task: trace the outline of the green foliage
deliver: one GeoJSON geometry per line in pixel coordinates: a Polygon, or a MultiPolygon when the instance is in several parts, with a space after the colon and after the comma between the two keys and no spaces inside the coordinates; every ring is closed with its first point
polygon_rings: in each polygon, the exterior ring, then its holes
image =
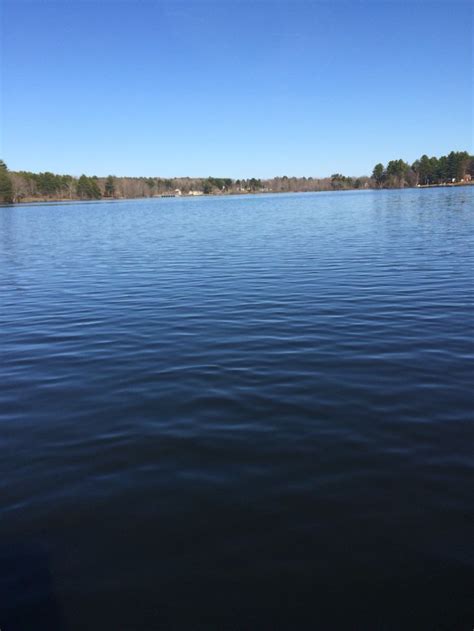
{"type": "Polygon", "coordinates": [[[356,178],[348,177],[340,173],[334,173],[330,178],[296,177],[284,176],[263,180],[257,178],[239,179],[209,177],[204,179],[186,177],[178,178],[118,177],[111,175],[105,178],[90,177],[83,175],[79,178],[68,175],[60,175],[49,172],[33,173],[24,171],[16,172],[9,172],[4,162],[0,160],[0,201],[44,199],[100,199],[102,190],[105,197],[109,198],[117,196],[117,190],[125,198],[149,197],[153,195],[173,194],[177,188],[185,195],[197,191],[201,191],[206,194],[219,194],[266,191],[271,192],[286,192],[359,189],[368,187],[387,188],[422,185],[430,185],[459,183],[466,179],[466,175],[474,176],[474,157],[465,151],[453,151],[441,157],[430,157],[424,154],[410,166],[401,159],[389,161],[386,168],[381,162],[375,165],[371,177],[363,176],[356,178]]]}
{"type": "Polygon", "coordinates": [[[202,190],[204,194],[211,194],[213,189],[213,188],[209,180],[207,180],[203,182],[202,186],[202,190]]]}
{"type": "Polygon", "coordinates": [[[408,164],[401,159],[397,159],[399,160],[394,160],[390,161],[387,165],[386,173],[388,177],[393,176],[391,177],[403,178],[408,172],[410,168],[408,164]]]}
{"type": "Polygon", "coordinates": [[[262,188],[262,184],[260,179],[252,178],[251,178],[248,183],[248,186],[251,191],[256,191],[262,188]]]}
{"type": "Polygon", "coordinates": [[[418,174],[418,180],[420,184],[430,184],[432,176],[433,170],[433,164],[429,157],[425,154],[411,166],[414,172],[418,174]]]}
{"type": "Polygon", "coordinates": [[[377,163],[379,164],[376,164],[373,170],[372,177],[375,181],[378,186],[380,186],[383,184],[385,177],[385,169],[383,164],[381,163],[377,163]]]}
{"type": "Polygon", "coordinates": [[[160,179],[160,178],[156,180],[156,184],[158,189],[158,191],[163,192],[172,191],[175,187],[172,180],[170,179],[160,179]]]}
{"type": "Polygon", "coordinates": [[[105,196],[109,197],[113,197],[115,194],[115,180],[114,176],[110,175],[109,175],[106,180],[105,185],[105,196]]]}
{"type": "Polygon", "coordinates": [[[0,159],[0,202],[7,203],[11,203],[13,200],[13,187],[8,171],[7,167],[4,161],[0,159]]]}
{"type": "Polygon", "coordinates": [[[474,156],[470,156],[466,151],[458,152],[454,151],[445,156],[429,158],[425,153],[410,166],[402,160],[393,160],[389,162],[385,171],[382,164],[377,164],[373,169],[372,177],[377,186],[396,187],[406,186],[442,184],[461,182],[467,174],[474,174],[474,156]]]}
{"type": "Polygon", "coordinates": [[[461,152],[452,152],[447,156],[448,178],[449,176],[452,180],[459,181],[464,178],[468,167],[470,163],[470,158],[469,154],[465,151],[461,152]]]}
{"type": "Polygon", "coordinates": [[[425,154],[412,165],[412,171],[417,175],[418,184],[422,185],[439,184],[444,184],[463,181],[467,173],[471,175],[471,165],[473,165],[474,157],[469,155],[465,150],[461,152],[451,152],[447,155],[439,157],[429,157],[425,154]]]}
{"type": "Polygon", "coordinates": [[[82,174],[78,181],[76,186],[76,190],[77,194],[80,199],[98,199],[101,197],[101,193],[99,187],[97,183],[97,178],[92,177],[88,177],[82,174]]]}
{"type": "Polygon", "coordinates": [[[470,156],[470,157],[467,169],[467,174],[471,175],[469,176],[474,176],[474,156],[470,156]]]}
{"type": "Polygon", "coordinates": [[[334,173],[336,174],[331,175],[331,187],[336,190],[348,189],[353,187],[353,182],[352,178],[343,175],[339,173],[334,173]]]}
{"type": "Polygon", "coordinates": [[[229,178],[219,178],[209,177],[202,182],[202,191],[206,194],[210,194],[214,192],[221,192],[230,191],[234,184],[233,180],[229,178]]]}
{"type": "Polygon", "coordinates": [[[67,194],[73,181],[72,175],[57,175],[50,172],[33,173],[29,172],[20,172],[20,174],[30,185],[36,193],[42,196],[55,197],[61,196],[67,194]]]}
{"type": "Polygon", "coordinates": [[[235,186],[238,190],[243,189],[246,191],[255,192],[262,189],[263,185],[261,179],[253,178],[249,179],[244,179],[235,181],[229,180],[229,189],[235,186]]]}
{"type": "Polygon", "coordinates": [[[46,195],[52,195],[57,194],[61,187],[61,176],[57,176],[50,172],[45,172],[39,174],[37,179],[38,187],[40,193],[46,195]]]}

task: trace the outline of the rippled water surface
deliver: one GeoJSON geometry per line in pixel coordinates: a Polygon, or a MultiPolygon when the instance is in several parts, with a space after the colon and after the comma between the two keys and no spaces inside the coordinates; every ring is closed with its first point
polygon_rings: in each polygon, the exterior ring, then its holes
{"type": "Polygon", "coordinates": [[[473,251],[474,203],[473,188],[188,199],[169,199],[0,208],[0,581],[1,629],[41,630],[230,629],[472,629],[473,546],[473,251]]]}

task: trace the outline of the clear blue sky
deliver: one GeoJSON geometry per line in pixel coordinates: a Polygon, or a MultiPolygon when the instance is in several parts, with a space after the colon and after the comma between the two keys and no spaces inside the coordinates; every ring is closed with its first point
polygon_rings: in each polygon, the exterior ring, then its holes
{"type": "Polygon", "coordinates": [[[337,171],[350,175],[369,174],[375,162],[401,157],[411,162],[423,153],[442,154],[452,149],[473,151],[473,10],[470,2],[408,0],[395,2],[241,1],[76,0],[48,1],[3,0],[2,31],[2,110],[0,155],[12,169],[105,175],[270,177],[276,175],[325,176],[337,171]]]}

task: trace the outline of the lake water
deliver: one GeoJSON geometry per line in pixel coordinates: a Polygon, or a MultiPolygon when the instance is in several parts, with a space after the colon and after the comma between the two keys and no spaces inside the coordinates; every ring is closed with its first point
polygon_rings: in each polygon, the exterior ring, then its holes
{"type": "Polygon", "coordinates": [[[474,189],[468,188],[148,200],[0,208],[0,626],[3,631],[198,629],[468,629],[472,627],[473,547],[473,274],[474,189]]]}

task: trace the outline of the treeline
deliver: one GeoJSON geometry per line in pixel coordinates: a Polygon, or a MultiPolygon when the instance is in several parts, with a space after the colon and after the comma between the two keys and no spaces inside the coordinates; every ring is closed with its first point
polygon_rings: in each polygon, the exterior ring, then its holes
{"type": "Polygon", "coordinates": [[[346,177],[340,174],[335,174],[329,178],[295,177],[284,176],[263,180],[258,178],[240,179],[210,177],[206,178],[188,178],[116,177],[112,175],[104,177],[82,175],[78,178],[68,175],[58,175],[50,172],[34,173],[25,171],[9,172],[4,164],[3,174],[8,183],[5,189],[0,194],[0,199],[7,202],[12,201],[16,202],[42,200],[82,200],[134,198],[179,195],[237,194],[267,192],[304,192],[358,188],[368,188],[372,184],[369,177],[354,178],[346,177]]]}
{"type": "Polygon", "coordinates": [[[34,199],[84,199],[117,198],[132,198],[162,196],[178,194],[208,194],[248,192],[255,192],[264,190],[265,186],[260,179],[236,180],[229,178],[163,178],[141,177],[116,177],[111,175],[106,178],[102,177],[82,175],[78,178],[68,175],[58,175],[50,172],[38,173],[22,171],[18,172],[6,172],[10,181],[9,196],[16,201],[28,201],[34,199]]]}
{"type": "Polygon", "coordinates": [[[111,174],[107,177],[59,175],[49,172],[35,173],[24,171],[9,171],[4,162],[0,160],[0,202],[15,202],[28,201],[112,199],[187,195],[231,194],[269,192],[304,192],[380,188],[391,188],[464,183],[474,178],[474,156],[464,152],[450,152],[447,156],[435,157],[422,156],[411,165],[401,159],[389,161],[386,167],[380,163],[375,166],[371,177],[349,177],[337,172],[328,178],[296,177],[281,176],[269,179],[195,178],[116,177],[111,174]]]}
{"type": "Polygon", "coordinates": [[[447,155],[439,157],[429,157],[425,154],[411,165],[400,159],[390,161],[385,168],[381,162],[374,166],[372,178],[378,188],[396,188],[410,186],[442,185],[469,182],[474,175],[474,157],[465,151],[457,152],[452,151],[447,155]]]}

